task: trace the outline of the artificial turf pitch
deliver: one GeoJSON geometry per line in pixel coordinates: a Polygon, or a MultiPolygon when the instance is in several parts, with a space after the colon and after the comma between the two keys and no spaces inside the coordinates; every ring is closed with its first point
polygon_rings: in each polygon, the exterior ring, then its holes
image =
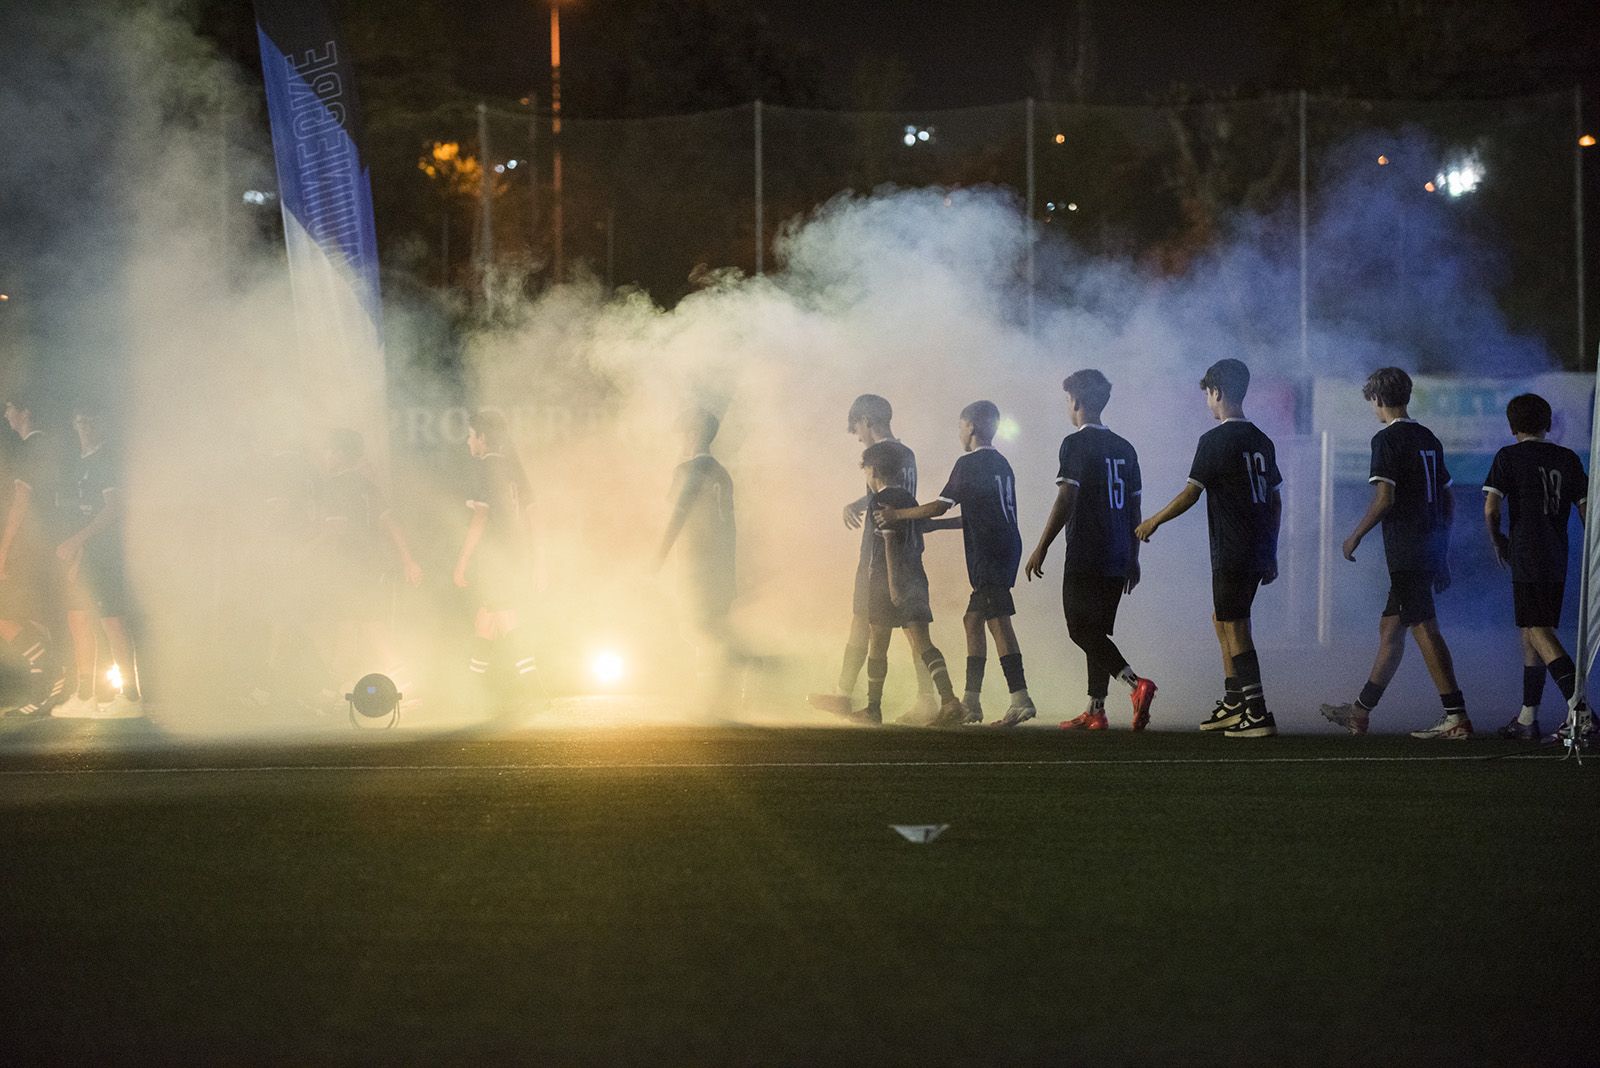
{"type": "Polygon", "coordinates": [[[6,724],[0,740],[4,1062],[891,1064],[974,1063],[1474,1064],[1595,1063],[1593,889],[1598,756],[1580,769],[1510,742],[1420,743],[1401,738],[1288,737],[1251,743],[1191,734],[1064,736],[1060,732],[653,728],[454,735],[413,740],[338,737],[309,745],[146,746],[128,724],[6,724]],[[937,842],[911,845],[888,828],[893,823],[949,823],[937,842]]]}

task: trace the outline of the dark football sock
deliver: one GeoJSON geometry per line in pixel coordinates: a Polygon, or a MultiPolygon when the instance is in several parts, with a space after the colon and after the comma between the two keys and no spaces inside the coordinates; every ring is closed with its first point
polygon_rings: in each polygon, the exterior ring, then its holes
{"type": "Polygon", "coordinates": [[[865,662],[867,678],[867,708],[875,710],[881,710],[882,696],[888,669],[888,662],[886,658],[867,658],[865,662]]]}
{"type": "Polygon", "coordinates": [[[847,695],[853,692],[859,678],[863,666],[868,660],[868,648],[866,644],[848,644],[845,650],[838,683],[839,692],[847,695]]]}
{"type": "Polygon", "coordinates": [[[953,687],[943,655],[938,648],[930,645],[922,654],[922,660],[927,667],[930,678],[941,699],[949,700],[955,697],[953,687]]]}
{"type": "MultiPolygon", "coordinates": [[[[1523,688],[1522,705],[1529,707],[1537,707],[1541,702],[1546,676],[1546,668],[1541,665],[1529,666],[1525,665],[1523,672],[1523,688]]],[[[1549,669],[1554,671],[1554,664],[1549,669]]]]}
{"type": "Polygon", "coordinates": [[[1461,691],[1457,690],[1439,696],[1446,715],[1455,716],[1466,716],[1466,710],[1465,702],[1461,691]]]}
{"type": "Polygon", "coordinates": [[[1000,656],[1000,664],[1006,680],[1008,692],[1013,693],[1027,689],[1023,663],[1022,654],[1019,652],[1000,656]]]}
{"type": "Polygon", "coordinates": [[[1223,702],[1226,707],[1234,708],[1241,704],[1243,699],[1239,691],[1239,684],[1236,676],[1226,676],[1225,681],[1225,693],[1223,702]]]}
{"type": "Polygon", "coordinates": [[[1547,665],[1549,673],[1555,682],[1564,699],[1570,702],[1575,689],[1575,666],[1573,660],[1568,656],[1563,656],[1547,665]]]}
{"type": "Polygon", "coordinates": [[[518,683],[526,687],[535,688],[539,687],[539,676],[537,662],[532,650],[532,637],[530,633],[525,633],[523,627],[505,636],[504,641],[516,657],[513,667],[518,683]]]}
{"type": "Polygon", "coordinates": [[[1241,698],[1247,706],[1258,707],[1264,704],[1263,690],[1257,653],[1252,650],[1233,656],[1234,668],[1241,698]]]}
{"type": "Polygon", "coordinates": [[[965,693],[981,693],[986,667],[986,657],[967,656],[966,661],[966,672],[965,693]]]}
{"type": "Polygon", "coordinates": [[[1381,699],[1386,688],[1369,680],[1363,687],[1356,701],[1358,706],[1369,712],[1374,709],[1381,699]]]}
{"type": "Polygon", "coordinates": [[[494,640],[475,635],[471,641],[468,668],[473,674],[484,675],[488,672],[495,645],[494,640]]]}

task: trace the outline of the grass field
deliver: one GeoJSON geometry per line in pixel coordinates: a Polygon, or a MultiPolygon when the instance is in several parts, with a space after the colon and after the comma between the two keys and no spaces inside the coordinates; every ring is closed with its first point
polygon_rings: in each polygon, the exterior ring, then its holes
{"type": "Polygon", "coordinates": [[[1506,743],[1291,737],[1255,744],[1185,733],[1072,737],[1055,732],[653,728],[446,735],[419,739],[338,736],[302,745],[166,745],[125,723],[5,724],[0,736],[5,1062],[755,1063],[1414,1064],[1595,1063],[1593,894],[1598,757],[1581,769],[1506,743]],[[926,846],[900,840],[890,823],[949,823],[945,836],[926,846]]]}

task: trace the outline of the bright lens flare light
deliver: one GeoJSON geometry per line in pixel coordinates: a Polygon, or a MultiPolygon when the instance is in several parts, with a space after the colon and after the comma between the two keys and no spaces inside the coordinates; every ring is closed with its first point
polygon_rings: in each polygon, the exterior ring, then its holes
{"type": "Polygon", "coordinates": [[[120,692],[123,686],[123,677],[119,665],[113,663],[106,673],[106,678],[111,687],[120,692]]]}
{"type": "Polygon", "coordinates": [[[602,650],[594,653],[591,657],[589,663],[590,674],[594,681],[603,686],[614,686],[622,681],[626,673],[625,661],[619,653],[613,650],[602,650]]]}

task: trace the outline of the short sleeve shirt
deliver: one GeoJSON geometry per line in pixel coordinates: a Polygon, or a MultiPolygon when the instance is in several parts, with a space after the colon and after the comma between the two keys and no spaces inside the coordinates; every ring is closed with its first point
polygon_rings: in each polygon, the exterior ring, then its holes
{"type": "Polygon", "coordinates": [[[1134,510],[1143,489],[1137,453],[1129,442],[1105,427],[1091,423],[1066,436],[1060,448],[1057,483],[1077,486],[1076,504],[1066,526],[1064,572],[1125,578],[1132,562],[1133,522],[1134,510]]]}
{"type": "Polygon", "coordinates": [[[1525,440],[1498,450],[1483,486],[1484,492],[1504,498],[1509,508],[1511,576],[1514,582],[1564,583],[1568,562],[1570,517],[1575,506],[1586,502],[1587,480],[1580,458],[1571,450],[1547,441],[1525,440]]]}
{"type": "Polygon", "coordinates": [[[522,465],[516,458],[499,453],[491,453],[477,461],[474,483],[468,505],[486,505],[488,513],[481,549],[495,554],[507,561],[520,559],[527,550],[527,535],[524,513],[530,498],[530,485],[522,465]]]}
{"type": "Polygon", "coordinates": [[[1229,419],[1201,436],[1187,481],[1205,492],[1212,568],[1218,572],[1269,573],[1276,570],[1276,537],[1274,497],[1282,483],[1272,440],[1254,424],[1244,419],[1229,419]]]}
{"type": "MultiPolygon", "coordinates": [[[[892,556],[894,565],[891,582],[898,582],[901,587],[893,590],[896,603],[904,602],[906,594],[926,589],[926,577],[922,562],[924,539],[920,523],[903,522],[881,529],[888,532],[875,535],[876,546],[871,565],[872,573],[889,575],[888,562],[892,556]]],[[[879,508],[893,509],[914,508],[918,503],[914,495],[902,487],[887,487],[873,494],[869,510],[879,508]]]]}
{"type": "Polygon", "coordinates": [[[1389,570],[1436,572],[1445,568],[1448,530],[1444,499],[1452,484],[1441,443],[1429,429],[1413,420],[1401,419],[1390,423],[1372,437],[1369,483],[1386,482],[1394,488],[1394,503],[1382,521],[1383,537],[1389,570]]]}
{"type": "MultiPolygon", "coordinates": [[[[872,495],[869,489],[869,503],[862,525],[861,559],[864,563],[876,552],[881,541],[873,515],[874,507],[871,503],[872,495]]],[[[915,499],[917,483],[917,470],[914,452],[898,440],[889,439],[902,455],[901,474],[900,481],[903,488],[915,499]]]]}
{"type": "Polygon", "coordinates": [[[1007,459],[992,446],[983,446],[958,458],[939,499],[961,509],[964,548],[969,579],[974,589],[1014,586],[1022,549],[1016,502],[1014,473],[1007,459]]]}

